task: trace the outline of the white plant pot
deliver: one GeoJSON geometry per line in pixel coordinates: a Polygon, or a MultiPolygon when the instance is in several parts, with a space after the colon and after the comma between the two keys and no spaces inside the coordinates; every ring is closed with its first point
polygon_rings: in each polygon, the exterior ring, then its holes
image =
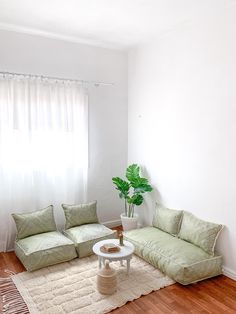
{"type": "Polygon", "coordinates": [[[125,216],[125,214],[123,213],[120,215],[123,228],[124,231],[132,230],[133,229],[137,229],[138,225],[138,214],[136,214],[135,212],[134,217],[129,217],[125,216]]]}

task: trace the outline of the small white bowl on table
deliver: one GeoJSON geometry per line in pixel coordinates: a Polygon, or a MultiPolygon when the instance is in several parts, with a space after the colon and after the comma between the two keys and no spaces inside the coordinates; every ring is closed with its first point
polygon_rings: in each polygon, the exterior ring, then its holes
{"type": "Polygon", "coordinates": [[[120,246],[119,244],[119,240],[117,239],[108,239],[97,242],[93,247],[93,252],[98,256],[99,268],[100,270],[103,263],[104,266],[106,259],[110,262],[115,261],[120,261],[121,265],[123,265],[123,260],[127,261],[126,262],[127,268],[127,274],[129,273],[130,267],[130,262],[132,258],[132,255],[134,251],[134,245],[128,241],[124,240],[124,246],[120,246]],[[105,244],[109,243],[119,246],[120,250],[121,251],[109,253],[111,252],[104,253],[99,249],[105,244]]]}

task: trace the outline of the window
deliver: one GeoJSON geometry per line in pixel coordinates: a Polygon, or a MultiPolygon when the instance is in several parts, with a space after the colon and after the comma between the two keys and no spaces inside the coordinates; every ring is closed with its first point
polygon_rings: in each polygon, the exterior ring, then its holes
{"type": "Polygon", "coordinates": [[[63,213],[60,207],[61,203],[74,203],[84,201],[86,197],[88,146],[88,125],[87,118],[88,97],[82,85],[78,82],[46,79],[15,75],[6,75],[0,74],[0,205],[0,251],[10,248],[13,244],[15,227],[11,217],[11,213],[29,211],[42,208],[52,203],[55,207],[55,217],[58,224],[63,225],[63,213]]]}

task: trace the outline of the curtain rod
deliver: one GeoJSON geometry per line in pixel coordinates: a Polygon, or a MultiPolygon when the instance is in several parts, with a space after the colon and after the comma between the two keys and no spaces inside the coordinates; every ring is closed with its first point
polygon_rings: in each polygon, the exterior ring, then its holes
{"type": "Polygon", "coordinates": [[[68,81],[82,83],[92,84],[97,87],[101,85],[108,86],[113,86],[116,84],[112,83],[105,82],[99,81],[93,81],[81,80],[75,79],[61,78],[49,76],[39,75],[30,74],[22,73],[9,72],[5,71],[0,71],[0,74],[6,75],[10,75],[23,76],[34,77],[44,79],[49,79],[63,81],[68,81]]]}

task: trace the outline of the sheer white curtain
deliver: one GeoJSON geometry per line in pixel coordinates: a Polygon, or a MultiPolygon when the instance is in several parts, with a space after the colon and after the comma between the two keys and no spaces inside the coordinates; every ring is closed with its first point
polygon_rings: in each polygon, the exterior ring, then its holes
{"type": "Polygon", "coordinates": [[[73,203],[86,201],[88,147],[88,97],[82,85],[77,82],[55,80],[32,77],[8,75],[0,74],[0,251],[4,251],[13,247],[15,228],[11,215],[12,212],[26,212],[45,207],[51,204],[55,205],[54,209],[56,221],[59,227],[63,225],[64,219],[61,203],[73,203]]]}

